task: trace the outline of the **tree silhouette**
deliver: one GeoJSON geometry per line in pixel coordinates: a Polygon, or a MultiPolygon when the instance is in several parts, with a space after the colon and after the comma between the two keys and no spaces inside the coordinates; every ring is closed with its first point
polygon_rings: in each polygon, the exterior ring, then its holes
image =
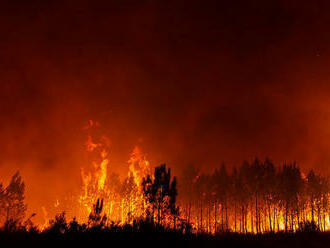
{"type": "Polygon", "coordinates": [[[66,232],[68,229],[68,225],[66,220],[66,216],[65,212],[59,213],[61,214],[56,215],[54,219],[49,221],[49,226],[46,230],[46,232],[51,233],[59,234],[62,233],[62,234],[66,232]]]}
{"type": "Polygon", "coordinates": [[[25,185],[18,171],[12,177],[10,182],[8,186],[6,188],[4,192],[1,186],[0,191],[0,196],[4,201],[3,200],[3,204],[5,207],[5,211],[6,221],[12,220],[18,223],[22,221],[25,216],[26,211],[27,207],[25,203],[24,204],[25,195],[24,197],[25,189],[25,185]]]}
{"type": "Polygon", "coordinates": [[[180,182],[181,182],[179,186],[180,198],[182,201],[183,205],[185,205],[185,214],[186,220],[189,224],[191,222],[192,210],[192,208],[194,204],[195,198],[195,193],[196,181],[198,180],[199,170],[199,169],[192,165],[189,165],[184,168],[182,173],[180,177],[180,182]]]}
{"type": "Polygon", "coordinates": [[[106,215],[103,215],[103,217],[102,217],[103,203],[103,199],[100,201],[98,198],[97,201],[93,206],[93,209],[89,216],[88,223],[89,226],[93,227],[97,227],[101,228],[104,226],[107,219],[106,215]]]}
{"type": "Polygon", "coordinates": [[[171,172],[170,168],[166,170],[166,165],[164,164],[156,167],[154,172],[154,176],[152,179],[149,174],[146,178],[143,179],[142,184],[144,194],[148,202],[152,204],[152,209],[157,211],[157,220],[158,224],[162,224],[164,219],[166,215],[171,214],[175,216],[177,214],[176,201],[177,191],[176,186],[176,180],[175,176],[171,181],[171,172]]]}
{"type": "MultiPolygon", "coordinates": [[[[118,175],[114,174],[107,179],[105,188],[100,195],[94,196],[95,202],[90,213],[86,224],[81,224],[74,218],[68,224],[64,212],[55,216],[50,222],[45,232],[61,234],[91,231],[122,230],[128,231],[135,230],[152,230],[156,227],[160,232],[170,228],[184,232],[190,232],[192,227],[197,232],[221,232],[232,231],[246,233],[251,232],[260,233],[284,230],[288,232],[298,231],[319,230],[325,231],[328,227],[329,215],[329,179],[316,173],[312,170],[305,176],[295,162],[277,166],[267,157],[264,161],[256,159],[251,162],[246,161],[239,166],[230,170],[223,164],[211,173],[202,173],[196,168],[191,166],[186,168],[182,177],[179,195],[176,177],[172,178],[171,171],[165,164],[156,167],[153,175],[148,175],[143,179],[139,189],[132,174],[121,180],[118,175]],[[106,212],[110,215],[110,209],[119,224],[115,224],[113,218],[109,224],[106,212]],[[182,205],[185,209],[184,214],[180,212],[182,205]],[[142,201],[143,209],[138,203],[142,201]]],[[[17,171],[6,188],[0,183],[0,198],[1,222],[4,230],[11,232],[21,230],[37,230],[31,220],[34,215],[24,220],[26,209],[24,202],[24,195],[25,185],[17,171]]]]}
{"type": "Polygon", "coordinates": [[[213,175],[214,189],[216,197],[216,202],[220,203],[221,209],[221,231],[228,230],[228,200],[230,191],[231,181],[230,183],[230,178],[227,171],[226,167],[223,163],[220,168],[221,169],[216,169],[213,175]]]}

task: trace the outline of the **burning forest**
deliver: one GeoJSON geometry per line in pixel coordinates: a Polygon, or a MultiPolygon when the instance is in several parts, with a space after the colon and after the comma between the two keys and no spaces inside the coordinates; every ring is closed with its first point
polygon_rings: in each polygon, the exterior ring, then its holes
{"type": "Polygon", "coordinates": [[[32,1],[0,0],[0,9],[0,145],[0,243],[9,246],[49,245],[59,242],[59,246],[81,247],[113,244],[112,240],[129,241],[142,241],[143,245],[157,246],[168,240],[171,246],[178,240],[191,241],[193,247],[212,239],[217,247],[328,247],[330,242],[330,33],[329,2],[320,0],[310,1],[260,0],[246,1],[210,0],[139,0],[82,0],[32,1]]]}
{"type": "Polygon", "coordinates": [[[111,147],[109,138],[102,135],[97,136],[93,135],[98,128],[100,124],[91,120],[83,130],[87,136],[85,145],[90,163],[90,168],[81,168],[81,190],[79,194],[63,199],[54,199],[54,206],[57,212],[53,217],[49,216],[50,210],[43,206],[45,222],[39,225],[33,223],[34,213],[30,216],[26,215],[27,206],[24,200],[25,186],[19,171],[13,176],[8,186],[1,185],[1,222],[4,230],[32,230],[43,233],[56,231],[62,233],[68,232],[72,228],[79,230],[87,230],[94,228],[105,230],[116,225],[117,227],[134,226],[141,221],[170,230],[176,230],[185,234],[207,233],[212,234],[231,232],[236,233],[265,233],[311,231],[328,231],[330,227],[330,189],[329,178],[318,174],[311,170],[307,173],[302,172],[296,163],[276,165],[269,159],[262,160],[256,159],[250,162],[243,162],[239,167],[234,167],[229,171],[224,163],[210,174],[203,173],[197,168],[193,166],[187,166],[180,177],[172,176],[171,169],[164,164],[152,167],[144,154],[138,147],[134,148],[127,163],[127,175],[123,177],[111,171],[111,147]]]}

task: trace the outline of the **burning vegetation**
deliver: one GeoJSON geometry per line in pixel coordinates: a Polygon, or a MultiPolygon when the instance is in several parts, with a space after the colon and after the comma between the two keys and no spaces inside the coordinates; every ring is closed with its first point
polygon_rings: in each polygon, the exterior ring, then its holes
{"type": "Polygon", "coordinates": [[[132,231],[148,226],[178,231],[183,234],[194,233],[207,233],[211,234],[228,232],[249,233],[299,232],[304,230],[321,231],[327,231],[330,227],[330,216],[329,201],[330,191],[328,178],[316,174],[311,170],[307,175],[303,174],[295,163],[276,166],[268,159],[261,161],[257,159],[251,163],[246,162],[230,171],[223,164],[211,174],[203,174],[196,167],[188,166],[180,177],[178,187],[176,177],[172,177],[171,170],[164,165],[152,168],[146,157],[138,147],[134,148],[128,161],[128,172],[125,178],[111,172],[110,140],[103,136],[95,137],[92,131],[100,125],[96,122],[90,121],[88,126],[84,129],[87,133],[86,149],[91,163],[91,168],[81,168],[81,192],[77,195],[71,195],[65,199],[56,199],[54,206],[58,213],[54,219],[50,219],[47,208],[42,207],[46,223],[37,227],[32,221],[35,214],[26,218],[27,206],[24,202],[24,196],[25,186],[19,173],[14,174],[7,188],[0,184],[0,196],[1,220],[4,230],[25,230],[46,233],[52,232],[63,233],[72,231],[105,230],[116,228],[123,231],[127,228],[132,231]],[[67,218],[72,220],[67,223],[67,218]]]}
{"type": "Polygon", "coordinates": [[[268,159],[261,161],[257,159],[251,163],[245,162],[240,166],[229,173],[224,164],[212,174],[200,174],[198,170],[191,167],[187,168],[180,182],[184,184],[180,193],[183,195],[181,210],[186,221],[192,224],[198,231],[215,232],[231,231],[245,233],[249,232],[256,233],[287,231],[293,232],[304,229],[308,224],[315,229],[325,231],[329,229],[329,179],[316,174],[311,170],[305,178],[296,163],[276,166],[268,159]]]}

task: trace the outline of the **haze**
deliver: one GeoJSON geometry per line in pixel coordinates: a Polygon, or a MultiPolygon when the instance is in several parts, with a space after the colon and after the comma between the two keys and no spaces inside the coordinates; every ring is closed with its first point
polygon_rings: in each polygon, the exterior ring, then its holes
{"type": "Polygon", "coordinates": [[[330,40],[328,6],[320,1],[300,1],[295,4],[288,4],[284,1],[189,1],[128,1],[121,1],[30,1],[0,1],[0,28],[2,35],[0,42],[0,170],[2,181],[6,181],[16,170],[20,170],[27,185],[27,200],[39,195],[28,207],[38,207],[56,196],[79,188],[80,168],[84,163],[86,133],[81,129],[91,120],[99,121],[103,135],[111,140],[110,167],[118,173],[126,173],[129,155],[136,144],[144,151],[153,165],[168,164],[177,174],[186,165],[193,164],[208,172],[224,162],[230,166],[239,164],[244,160],[269,157],[277,163],[296,161],[305,170],[312,168],[319,172],[328,174],[330,134],[329,105],[329,48],[330,40]]]}

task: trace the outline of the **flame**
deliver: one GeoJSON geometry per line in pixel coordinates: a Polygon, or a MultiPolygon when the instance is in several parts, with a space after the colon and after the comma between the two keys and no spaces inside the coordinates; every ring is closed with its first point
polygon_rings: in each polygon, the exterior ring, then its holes
{"type": "MultiPolygon", "coordinates": [[[[102,136],[99,142],[95,142],[90,134],[88,134],[86,144],[86,149],[88,153],[94,153],[94,159],[92,162],[92,171],[86,173],[84,168],[81,168],[82,187],[82,191],[81,195],[79,199],[79,203],[85,207],[88,214],[91,213],[93,206],[97,199],[103,199],[105,195],[106,191],[105,184],[106,183],[109,163],[108,155],[109,155],[108,139],[102,136]]],[[[90,121],[88,126],[83,129],[88,129],[99,125],[95,125],[93,121],[90,121]]]]}
{"type": "Polygon", "coordinates": [[[41,207],[44,218],[44,223],[41,227],[42,229],[46,227],[48,225],[49,221],[48,213],[45,207],[43,206],[41,207]]]}
{"type": "Polygon", "coordinates": [[[129,171],[128,176],[133,176],[136,185],[140,188],[141,183],[143,178],[150,174],[150,164],[148,160],[146,160],[146,158],[144,154],[143,154],[138,146],[135,146],[128,161],[129,165],[129,171]]]}
{"type": "Polygon", "coordinates": [[[60,204],[58,199],[56,199],[56,201],[54,205],[56,207],[58,207],[60,204]]]}
{"type": "MultiPolygon", "coordinates": [[[[104,213],[107,214],[111,221],[117,221],[121,223],[129,222],[135,218],[141,217],[144,213],[146,204],[141,187],[141,185],[143,178],[150,174],[150,164],[143,153],[140,148],[136,146],[133,150],[128,161],[128,177],[124,180],[127,180],[127,187],[120,190],[120,194],[116,193],[112,186],[109,163],[110,159],[109,153],[110,149],[109,146],[110,142],[107,138],[103,136],[99,139],[95,138],[88,132],[86,144],[86,150],[89,154],[93,154],[93,157],[91,169],[86,172],[86,169],[82,167],[81,170],[82,188],[78,203],[83,209],[80,210],[81,216],[80,220],[83,220],[83,216],[87,216],[90,214],[97,199],[104,199],[104,213]]],[[[90,121],[88,125],[83,129],[88,131],[92,128],[100,126],[97,122],[90,121]]]]}
{"type": "MultiPolygon", "coordinates": [[[[80,222],[86,222],[86,219],[93,209],[93,206],[98,199],[103,199],[103,213],[107,215],[109,221],[121,224],[130,223],[135,219],[146,216],[146,208],[150,207],[144,196],[141,185],[144,178],[148,175],[152,176],[150,163],[147,159],[146,156],[138,146],[134,147],[127,162],[128,173],[125,179],[116,179],[110,174],[111,170],[110,165],[110,143],[106,136],[97,137],[93,136],[89,131],[93,128],[99,127],[99,123],[90,120],[88,124],[84,129],[88,132],[86,143],[86,151],[92,158],[88,167],[81,167],[81,179],[82,185],[78,200],[75,198],[79,216],[76,216],[80,222]]],[[[228,216],[228,223],[224,224],[224,212],[227,211],[226,207],[219,203],[214,203],[214,208],[210,208],[206,200],[207,193],[202,193],[202,201],[194,206],[189,211],[189,222],[195,231],[201,230],[215,233],[220,228],[227,228],[238,231],[256,233],[256,211],[253,203],[246,206],[246,212],[245,217],[233,213],[229,205],[228,216]]],[[[280,204],[274,205],[269,210],[266,202],[259,204],[259,209],[262,220],[259,232],[266,232],[270,230],[277,231],[282,231],[287,228],[290,230],[298,230],[300,220],[312,221],[311,210],[311,206],[305,206],[299,221],[297,216],[286,216],[284,207],[280,204]]],[[[330,218],[329,214],[323,210],[323,218],[319,217],[318,224],[324,230],[330,230],[330,218]]],[[[45,207],[41,207],[44,215],[45,222],[44,227],[49,223],[48,212],[45,207]]],[[[169,225],[173,224],[173,219],[169,216],[165,216],[162,224],[169,225]]],[[[187,212],[179,212],[178,219],[184,220],[188,220],[188,216],[187,212]]],[[[55,208],[63,207],[65,201],[60,201],[56,198],[55,208]]],[[[193,179],[193,185],[200,179],[200,172],[193,179]]],[[[210,190],[211,197],[216,197],[217,193],[210,190]]],[[[185,208],[184,203],[178,203],[181,209],[185,208]]],[[[163,205],[168,204],[168,199],[164,200],[163,205]]],[[[303,178],[307,177],[302,173],[303,178]]]]}

